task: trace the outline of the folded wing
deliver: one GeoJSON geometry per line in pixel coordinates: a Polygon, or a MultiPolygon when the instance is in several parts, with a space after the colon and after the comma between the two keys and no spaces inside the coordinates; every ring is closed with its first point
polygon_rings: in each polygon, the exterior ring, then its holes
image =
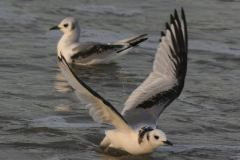
{"type": "Polygon", "coordinates": [[[175,16],[171,15],[171,20],[170,25],[166,22],[166,34],[161,31],[161,36],[160,42],[157,49],[153,66],[153,70],[150,74],[148,78],[135,90],[132,93],[126,102],[122,114],[132,127],[137,128],[144,126],[149,126],[155,129],[158,118],[165,108],[174,100],[179,96],[184,86],[184,82],[187,70],[187,56],[188,48],[187,29],[185,16],[183,8],[182,12],[181,21],[179,18],[176,9],[174,15],[175,16]]]}
{"type": "Polygon", "coordinates": [[[87,106],[86,106],[89,110],[89,112],[92,117],[96,122],[109,123],[116,127],[118,129],[124,131],[131,131],[132,129],[128,124],[127,122],[117,110],[107,101],[94,91],[82,81],[78,78],[70,68],[67,63],[64,57],[61,54],[61,57],[59,57],[59,66],[62,72],[62,73],[68,82],[76,91],[76,93],[78,97],[82,102],[87,104],[87,106]]]}
{"type": "Polygon", "coordinates": [[[71,50],[76,53],[70,58],[75,59],[79,59],[77,58],[85,59],[92,56],[97,57],[101,57],[102,54],[113,54],[111,53],[116,52],[123,49],[126,46],[124,45],[119,44],[115,45],[104,44],[88,43],[83,44],[85,43],[80,44],[79,42],[79,46],[76,47],[71,50]]]}
{"type": "Polygon", "coordinates": [[[108,63],[113,61],[125,54],[129,52],[132,49],[137,46],[142,42],[146,41],[149,38],[143,38],[147,36],[147,34],[144,34],[139,36],[128,39],[123,40],[113,43],[104,44],[98,43],[81,43],[75,44],[75,45],[72,50],[74,54],[70,57],[74,60],[72,61],[77,61],[81,63],[86,63],[93,60],[93,59],[97,59],[96,62],[91,62],[94,63],[108,63]]]}

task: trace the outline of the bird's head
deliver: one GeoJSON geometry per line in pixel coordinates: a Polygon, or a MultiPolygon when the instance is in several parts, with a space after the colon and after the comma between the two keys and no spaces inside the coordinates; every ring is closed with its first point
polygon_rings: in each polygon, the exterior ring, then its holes
{"type": "Polygon", "coordinates": [[[150,131],[147,135],[147,139],[152,147],[155,148],[156,148],[163,145],[170,145],[174,146],[173,145],[171,142],[167,140],[166,134],[163,131],[157,129],[150,131]]]}
{"type": "Polygon", "coordinates": [[[66,18],[63,20],[62,21],[58,26],[53,26],[55,27],[50,28],[50,30],[60,30],[64,32],[66,34],[70,33],[74,31],[78,31],[80,30],[78,22],[76,19],[69,17],[67,18],[66,18]]]}

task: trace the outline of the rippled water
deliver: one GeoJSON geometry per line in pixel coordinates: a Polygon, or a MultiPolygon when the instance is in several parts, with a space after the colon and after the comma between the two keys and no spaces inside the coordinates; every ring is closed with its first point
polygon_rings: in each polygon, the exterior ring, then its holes
{"type": "Polygon", "coordinates": [[[114,2],[109,0],[93,1],[73,0],[69,1],[57,0],[46,1],[26,0],[1,0],[0,5],[0,66],[1,72],[0,77],[0,159],[9,160],[20,160],[43,159],[52,160],[75,159],[109,160],[122,159],[138,159],[142,160],[163,159],[174,159],[178,160],[189,159],[193,160],[202,159],[230,159],[235,160],[240,158],[240,126],[239,109],[240,101],[240,52],[239,48],[240,34],[240,2],[232,0],[190,0],[156,1],[152,0],[132,1],[123,0],[114,2]],[[111,126],[104,124],[98,124],[94,122],[83,105],[77,99],[73,90],[66,82],[59,71],[57,61],[56,45],[62,34],[60,31],[49,31],[50,27],[57,25],[61,20],[69,16],[78,18],[82,27],[81,41],[111,42],[148,33],[150,39],[131,53],[123,57],[115,63],[107,65],[100,65],[84,67],[74,65],[73,67],[79,77],[108,100],[120,111],[129,95],[148,75],[151,70],[158,39],[160,38],[160,31],[165,29],[165,22],[169,20],[169,15],[175,8],[179,10],[182,5],[185,9],[187,18],[189,34],[189,63],[185,86],[181,96],[164,111],[159,120],[158,127],[166,133],[170,141],[174,143],[173,147],[168,146],[160,147],[153,154],[142,156],[134,156],[113,150],[106,155],[98,146],[104,136],[104,130],[111,129],[111,126]]]}

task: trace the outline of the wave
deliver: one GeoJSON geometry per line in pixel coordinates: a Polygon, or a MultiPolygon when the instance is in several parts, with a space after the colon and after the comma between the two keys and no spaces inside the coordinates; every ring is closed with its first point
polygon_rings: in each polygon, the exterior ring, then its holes
{"type": "MultiPolygon", "coordinates": [[[[123,33],[119,33],[111,31],[103,30],[93,30],[83,29],[82,31],[80,40],[83,42],[99,42],[103,43],[116,42],[120,40],[126,39],[140,35],[140,34],[135,34],[131,33],[131,34],[125,32],[123,33]]],[[[227,46],[228,45],[213,43],[207,43],[203,41],[197,40],[189,40],[189,49],[191,50],[195,50],[211,52],[225,54],[240,56],[240,50],[236,49],[237,50],[231,49],[227,46]]],[[[140,44],[140,48],[155,50],[157,49],[158,44],[160,37],[154,36],[149,35],[148,38],[150,38],[146,41],[140,44]]],[[[146,34],[148,32],[143,32],[145,33],[140,33],[142,34],[146,34]]]]}
{"type": "Polygon", "coordinates": [[[39,119],[31,120],[29,126],[32,127],[36,128],[40,127],[55,128],[92,128],[104,126],[102,124],[94,123],[96,122],[90,123],[68,123],[64,118],[56,116],[51,116],[49,117],[41,118],[39,119]]]}
{"type": "Polygon", "coordinates": [[[240,50],[236,49],[236,50],[231,49],[227,46],[222,44],[212,43],[207,43],[202,41],[196,40],[192,40],[190,41],[189,42],[189,49],[196,50],[200,50],[213,52],[227,54],[236,55],[240,55],[240,50]]]}
{"type": "Polygon", "coordinates": [[[94,13],[107,14],[111,14],[124,17],[130,17],[135,16],[141,14],[142,14],[142,12],[138,10],[121,11],[119,11],[116,7],[112,6],[100,6],[91,5],[87,6],[75,7],[76,10],[79,11],[89,12],[94,13]]]}
{"type": "MultiPolygon", "coordinates": [[[[214,43],[207,43],[203,41],[195,40],[189,40],[189,49],[191,50],[195,50],[211,52],[225,54],[240,56],[240,50],[236,49],[231,49],[226,45],[214,43]]],[[[148,41],[141,44],[141,47],[148,49],[156,49],[159,41],[160,37],[150,37],[148,41]]]]}
{"type": "MultiPolygon", "coordinates": [[[[15,21],[19,23],[28,23],[30,21],[37,21],[37,20],[40,16],[37,15],[32,13],[16,12],[14,12],[15,8],[13,7],[15,6],[10,3],[4,2],[0,2],[0,10],[1,18],[5,20],[7,20],[7,22],[11,21],[15,21]]],[[[27,7],[31,7],[31,5],[22,3],[21,5],[20,3],[18,4],[22,7],[27,6],[27,7]]]]}
{"type": "Polygon", "coordinates": [[[173,147],[163,146],[158,148],[157,151],[162,152],[171,151],[177,153],[181,152],[190,151],[196,149],[198,149],[210,151],[240,151],[240,146],[234,146],[222,145],[206,146],[202,146],[186,145],[176,145],[173,147]]]}

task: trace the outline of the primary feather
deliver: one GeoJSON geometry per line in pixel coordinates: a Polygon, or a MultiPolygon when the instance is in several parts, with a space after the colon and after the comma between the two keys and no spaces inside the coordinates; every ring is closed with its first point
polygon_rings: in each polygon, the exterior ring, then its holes
{"type": "Polygon", "coordinates": [[[64,76],[68,82],[76,91],[76,93],[79,99],[84,103],[86,103],[90,114],[96,122],[109,123],[116,127],[116,128],[124,131],[125,130],[131,130],[131,128],[127,123],[120,113],[106,100],[100,96],[97,92],[94,91],[76,76],[74,72],[70,69],[64,57],[61,54],[61,57],[59,57],[59,62],[60,68],[64,76]]]}

